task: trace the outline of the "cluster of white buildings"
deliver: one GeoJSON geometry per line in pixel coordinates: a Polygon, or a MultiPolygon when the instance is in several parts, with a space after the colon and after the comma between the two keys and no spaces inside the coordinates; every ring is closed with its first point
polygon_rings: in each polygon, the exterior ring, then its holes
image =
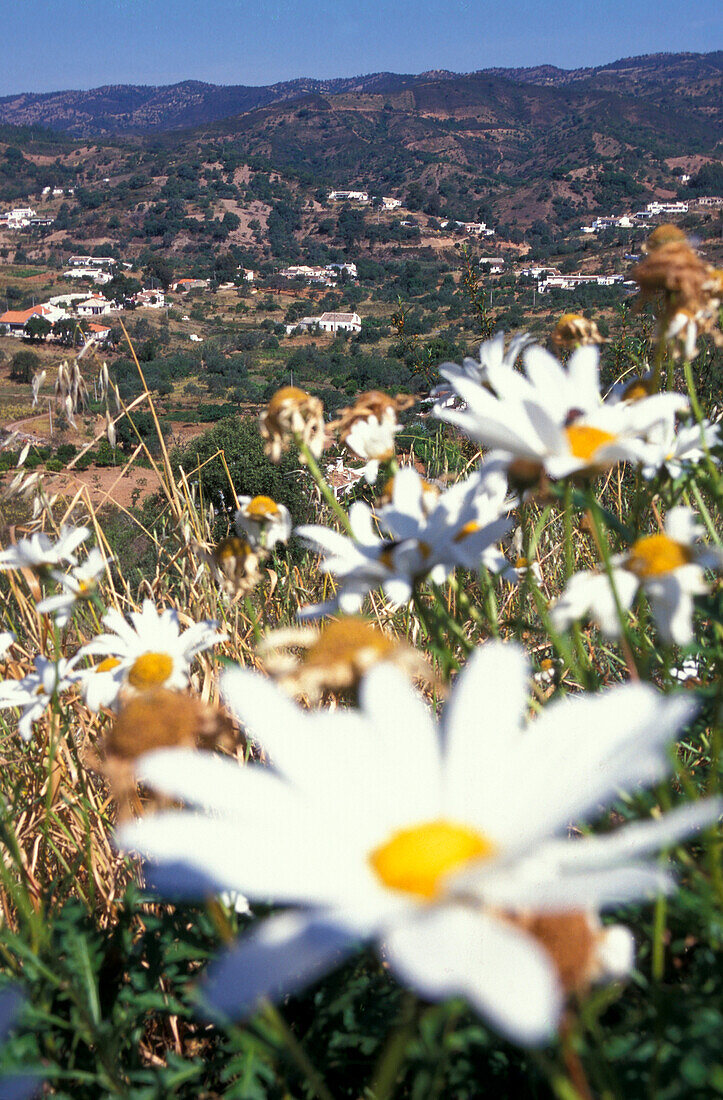
{"type": "Polygon", "coordinates": [[[602,287],[610,287],[619,284],[623,286],[626,282],[623,275],[577,274],[549,274],[537,284],[538,293],[545,293],[552,289],[573,290],[582,285],[594,285],[602,287]]]}
{"type": "MultiPolygon", "coordinates": [[[[336,202],[349,202],[370,203],[370,196],[368,191],[342,190],[334,190],[329,193],[329,201],[336,202]]],[[[400,208],[403,200],[388,196],[382,196],[381,201],[381,207],[385,210],[391,210],[400,208]]]]}
{"type": "Polygon", "coordinates": [[[43,197],[51,196],[53,198],[61,197],[65,194],[70,195],[74,195],[75,191],[75,187],[70,187],[66,189],[58,187],[52,188],[47,186],[43,188],[41,193],[43,197]]]}
{"type": "Polygon", "coordinates": [[[334,333],[341,331],[356,333],[361,332],[361,318],[357,313],[325,312],[319,316],[301,318],[298,322],[286,325],[286,335],[315,331],[334,333]]]}
{"type": "Polygon", "coordinates": [[[12,230],[20,230],[37,226],[47,226],[52,225],[55,219],[48,215],[39,215],[32,207],[16,207],[6,211],[0,212],[0,228],[12,230]]]}
{"type": "Polygon", "coordinates": [[[647,204],[645,209],[618,216],[608,216],[596,218],[590,225],[582,226],[581,231],[587,234],[593,234],[612,227],[625,228],[631,228],[637,224],[659,216],[670,216],[686,214],[692,205],[718,207],[723,206],[723,198],[712,196],[706,196],[693,201],[684,201],[662,202],[655,200],[647,204]]]}
{"type": "Polygon", "coordinates": [[[356,263],[334,263],[323,266],[299,265],[290,265],[279,272],[280,276],[288,279],[303,278],[310,282],[328,286],[332,286],[337,279],[345,272],[351,278],[358,278],[356,263]]]}

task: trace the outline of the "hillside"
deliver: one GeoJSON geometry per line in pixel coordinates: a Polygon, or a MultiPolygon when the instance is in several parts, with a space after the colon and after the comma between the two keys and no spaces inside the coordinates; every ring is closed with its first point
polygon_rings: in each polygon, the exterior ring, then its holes
{"type": "Polygon", "coordinates": [[[16,125],[39,125],[82,137],[123,133],[154,133],[206,124],[269,105],[310,94],[334,97],[355,94],[391,97],[446,82],[477,81],[486,78],[537,87],[572,88],[613,92],[623,96],[656,99],[660,108],[685,99],[687,109],[720,121],[720,80],[723,54],[719,51],[707,54],[661,54],[624,59],[603,66],[569,70],[544,65],[531,68],[490,69],[468,75],[441,71],[411,75],[380,73],[329,80],[304,78],[258,87],[242,85],[221,86],[195,81],[185,81],[169,86],[112,85],[84,91],[68,90],[42,94],[24,93],[0,97],[0,121],[16,125]]]}

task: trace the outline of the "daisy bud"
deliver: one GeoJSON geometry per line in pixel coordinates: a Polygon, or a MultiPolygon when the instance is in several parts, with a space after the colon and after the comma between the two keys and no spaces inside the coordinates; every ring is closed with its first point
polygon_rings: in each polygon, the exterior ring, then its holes
{"type": "Polygon", "coordinates": [[[277,391],[260,417],[260,433],[265,442],[264,450],[273,463],[278,463],[282,455],[297,437],[307,446],[316,459],[320,458],[324,447],[324,435],[323,406],[320,400],[293,386],[288,386],[277,391]]]}

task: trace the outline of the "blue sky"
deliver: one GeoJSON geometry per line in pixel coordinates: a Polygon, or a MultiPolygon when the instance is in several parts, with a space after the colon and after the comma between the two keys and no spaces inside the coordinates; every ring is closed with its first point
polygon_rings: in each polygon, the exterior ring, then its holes
{"type": "Polygon", "coordinates": [[[549,62],[565,68],[601,64],[626,56],[663,51],[710,51],[723,44],[723,7],[718,0],[475,0],[117,0],[10,0],[2,6],[3,64],[0,70],[0,96],[22,91],[37,92],[119,83],[166,84],[189,78],[224,84],[267,84],[300,76],[333,77],[380,71],[419,72],[435,68],[467,71],[496,66],[526,66],[549,62]]]}

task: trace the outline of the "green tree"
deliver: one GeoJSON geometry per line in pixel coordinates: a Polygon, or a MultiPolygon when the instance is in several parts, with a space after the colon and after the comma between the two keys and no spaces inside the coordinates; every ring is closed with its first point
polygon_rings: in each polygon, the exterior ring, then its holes
{"type": "Polygon", "coordinates": [[[47,318],[38,316],[32,316],[27,322],[24,327],[24,337],[32,342],[39,342],[44,341],[51,332],[53,327],[51,323],[47,318]]]}
{"type": "Polygon", "coordinates": [[[9,378],[14,381],[22,383],[30,383],[33,376],[40,367],[40,360],[37,354],[31,351],[23,350],[17,353],[13,358],[11,365],[9,378]]]}

